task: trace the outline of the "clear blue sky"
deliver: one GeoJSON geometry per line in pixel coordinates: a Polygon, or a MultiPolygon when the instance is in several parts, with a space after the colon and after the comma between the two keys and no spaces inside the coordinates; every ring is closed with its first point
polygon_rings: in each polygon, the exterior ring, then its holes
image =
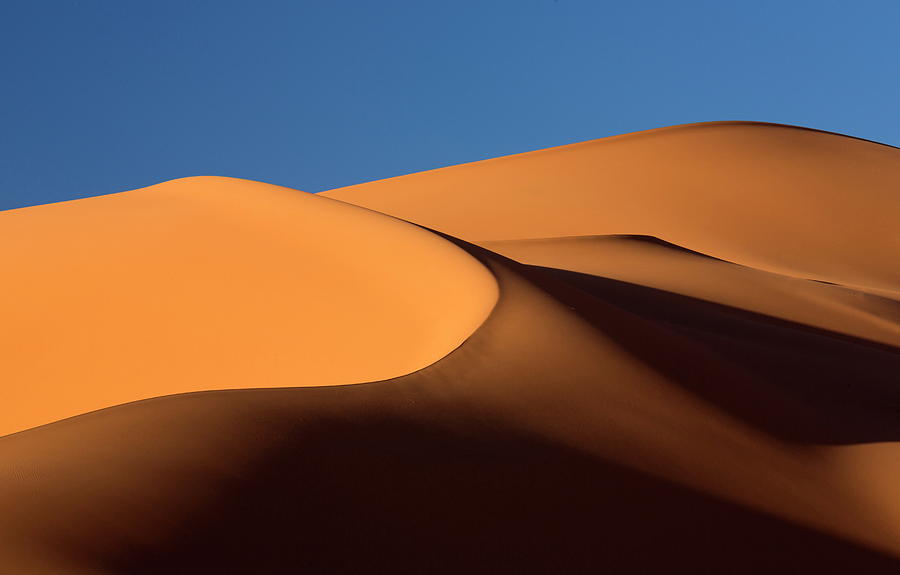
{"type": "Polygon", "coordinates": [[[0,209],[116,192],[188,175],[228,175],[316,191],[448,165],[673,124],[724,119],[746,119],[803,125],[900,145],[900,0],[607,1],[595,0],[363,0],[273,1],[1,0],[0,5],[0,209]]]}

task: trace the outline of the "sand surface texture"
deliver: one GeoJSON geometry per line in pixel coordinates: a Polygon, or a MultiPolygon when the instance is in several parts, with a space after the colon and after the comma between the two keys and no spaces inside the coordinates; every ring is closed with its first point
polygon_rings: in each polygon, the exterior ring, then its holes
{"type": "Polygon", "coordinates": [[[900,151],[880,144],[811,130],[755,123],[715,123],[661,129],[409,175],[318,194],[227,178],[188,178],[124,193],[0,213],[3,289],[0,436],[0,571],[35,574],[380,572],[421,573],[511,572],[898,573],[900,560],[900,151]]]}

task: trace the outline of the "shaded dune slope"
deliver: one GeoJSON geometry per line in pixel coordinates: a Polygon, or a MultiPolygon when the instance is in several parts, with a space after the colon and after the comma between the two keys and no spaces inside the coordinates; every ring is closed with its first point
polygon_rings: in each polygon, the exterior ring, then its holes
{"type": "MultiPolygon", "coordinates": [[[[481,300],[445,344],[417,371],[370,384],[275,389],[266,377],[244,377],[244,386],[222,391],[227,369],[211,370],[196,388],[221,389],[138,400],[0,438],[0,562],[24,573],[263,573],[389,569],[395,572],[766,572],[771,570],[894,573],[900,568],[900,354],[895,294],[900,290],[890,258],[897,240],[894,232],[868,217],[895,204],[886,187],[897,172],[897,151],[876,144],[816,132],[752,124],[689,126],[633,135],[357,186],[332,195],[442,232],[414,231],[437,242],[424,251],[457,249],[481,300]],[[711,221],[726,201],[715,187],[728,168],[739,186],[763,185],[738,157],[779,162],[766,179],[803,178],[824,186],[825,177],[803,171],[814,165],[882,187],[854,188],[865,206],[846,211],[840,183],[818,195],[820,201],[793,232],[757,211],[791,186],[771,192],[768,200],[750,198],[740,227],[733,215],[711,221]],[[613,172],[638,177],[627,202],[613,187],[591,185],[613,172]],[[867,232],[842,238],[819,238],[826,222],[839,228],[872,223],[867,232]],[[634,175],[638,156],[659,158],[665,176],[634,175]],[[625,202],[622,220],[614,226],[604,206],[625,202]],[[688,178],[701,164],[721,171],[688,178]],[[696,162],[681,173],[665,161],[696,162]]],[[[799,217],[803,203],[815,195],[797,180],[783,213],[799,217]]],[[[407,235],[386,235],[385,251],[406,242],[407,235]]],[[[372,222],[395,220],[361,210],[372,222]]],[[[458,314],[458,304],[444,304],[443,314],[458,314]]],[[[342,244],[355,251],[365,237],[342,244]]]]}
{"type": "Polygon", "coordinates": [[[483,246],[524,263],[619,280],[701,299],[895,346],[900,346],[900,301],[862,290],[765,271],[724,261],[648,236],[627,236],[617,235],[481,242],[483,246]]]}

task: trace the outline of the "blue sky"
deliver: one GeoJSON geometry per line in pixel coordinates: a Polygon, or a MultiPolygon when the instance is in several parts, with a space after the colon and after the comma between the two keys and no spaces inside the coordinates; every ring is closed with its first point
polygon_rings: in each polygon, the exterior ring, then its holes
{"type": "Polygon", "coordinates": [[[313,192],[437,167],[679,123],[731,119],[756,120],[805,125],[900,146],[900,3],[896,0],[613,1],[587,0],[367,0],[271,1],[3,0],[0,4],[0,210],[120,191],[189,175],[223,175],[259,180],[313,192]]]}

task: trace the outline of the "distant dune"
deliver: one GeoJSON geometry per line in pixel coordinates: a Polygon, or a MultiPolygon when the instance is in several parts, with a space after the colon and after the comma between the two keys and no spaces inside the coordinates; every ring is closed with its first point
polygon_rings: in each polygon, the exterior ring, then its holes
{"type": "Polygon", "coordinates": [[[807,129],[757,123],[722,122],[660,129],[419,173],[316,194],[229,178],[189,178],[113,195],[0,212],[3,300],[0,427],[0,572],[39,574],[392,572],[407,573],[656,573],[899,573],[900,559],[900,150],[876,143],[807,129]]]}

